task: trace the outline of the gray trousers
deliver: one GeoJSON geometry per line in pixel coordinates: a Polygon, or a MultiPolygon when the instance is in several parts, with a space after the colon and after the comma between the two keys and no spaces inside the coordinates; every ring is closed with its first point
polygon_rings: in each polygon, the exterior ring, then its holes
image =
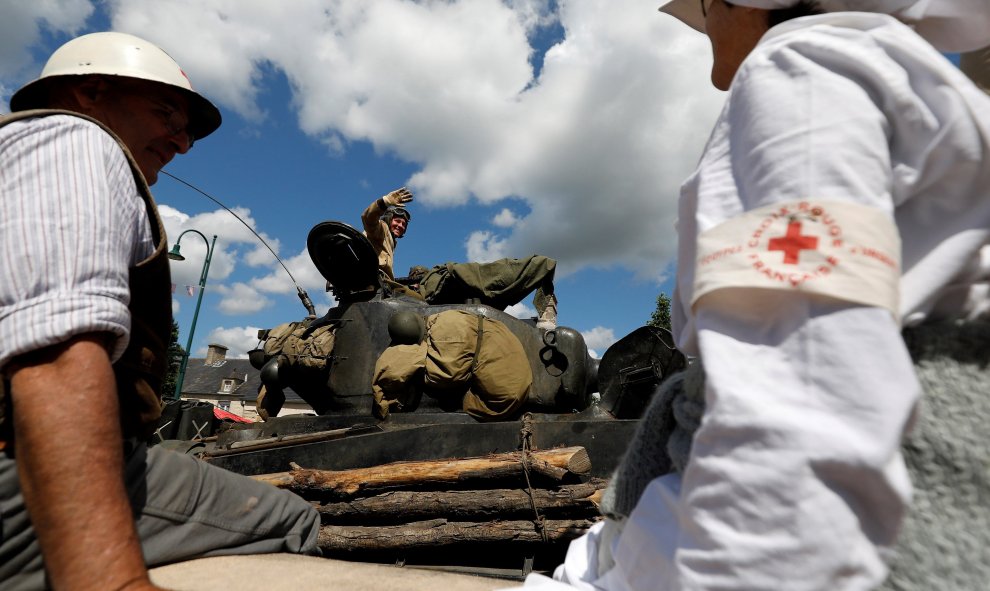
{"type": "MultiPolygon", "coordinates": [[[[127,444],[125,448],[125,480],[146,565],[150,567],[206,556],[286,552],[316,554],[320,516],[310,504],[293,494],[207,464],[193,457],[141,444],[127,444]]],[[[39,545],[25,508],[16,472],[16,462],[10,450],[0,451],[0,591],[44,589],[48,587],[39,545]]]]}

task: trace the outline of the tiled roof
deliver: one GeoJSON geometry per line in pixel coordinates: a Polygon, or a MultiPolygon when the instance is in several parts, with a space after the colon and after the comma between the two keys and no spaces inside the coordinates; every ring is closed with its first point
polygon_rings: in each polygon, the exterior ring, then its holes
{"type": "MultiPolygon", "coordinates": [[[[205,365],[205,358],[189,358],[187,365],[182,390],[183,396],[195,396],[202,397],[213,396],[220,392],[223,380],[228,379],[234,379],[234,386],[231,392],[224,394],[242,400],[255,401],[261,384],[260,372],[252,366],[247,359],[228,359],[209,365],[205,365]]],[[[285,391],[287,403],[304,403],[302,399],[292,390],[288,388],[285,391]]]]}

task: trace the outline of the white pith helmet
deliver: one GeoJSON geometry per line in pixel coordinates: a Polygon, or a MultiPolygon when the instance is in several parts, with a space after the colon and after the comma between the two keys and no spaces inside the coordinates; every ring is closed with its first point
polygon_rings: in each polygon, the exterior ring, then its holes
{"type": "Polygon", "coordinates": [[[699,0],[670,0],[662,5],[659,9],[662,12],[669,14],[694,29],[705,34],[705,18],[699,0]]]}
{"type": "Polygon", "coordinates": [[[115,32],[102,32],[84,35],[71,40],[60,47],[52,54],[38,78],[22,87],[10,99],[11,112],[43,107],[46,94],[44,90],[49,81],[56,77],[98,74],[112,76],[118,76],[160,83],[178,89],[187,97],[189,104],[189,131],[197,140],[205,137],[217,129],[221,122],[221,115],[216,106],[195,91],[186,75],[179,66],[167,53],[157,46],[136,36],[115,32]]]}

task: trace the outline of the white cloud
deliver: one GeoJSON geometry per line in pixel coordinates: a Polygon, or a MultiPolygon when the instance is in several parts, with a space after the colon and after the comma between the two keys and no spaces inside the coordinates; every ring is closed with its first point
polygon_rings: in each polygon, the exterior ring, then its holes
{"type": "MultiPolygon", "coordinates": [[[[173,282],[180,285],[198,285],[208,247],[216,236],[215,246],[208,271],[207,282],[208,287],[229,277],[235,270],[238,260],[242,259],[248,266],[275,266],[277,262],[270,251],[262,245],[252,231],[256,226],[249,209],[240,207],[231,208],[236,217],[226,210],[220,209],[191,216],[166,204],[159,204],[159,210],[170,242],[169,249],[179,240],[181,254],[185,257],[184,261],[170,261],[173,282]],[[249,247],[247,254],[240,258],[237,246],[249,247]]],[[[258,234],[278,253],[280,242],[262,232],[258,234]]]]}
{"type": "MultiPolygon", "coordinates": [[[[33,62],[29,48],[40,40],[43,29],[50,33],[75,33],[81,29],[94,9],[93,3],[87,0],[57,0],[29,1],[6,0],[0,3],[0,12],[4,16],[0,21],[0,76],[14,78],[18,87],[36,74],[41,68],[33,62]]],[[[1,87],[5,96],[14,88],[1,87]]]]}
{"type": "Polygon", "coordinates": [[[510,228],[514,226],[518,223],[519,219],[510,209],[504,208],[493,218],[492,223],[496,226],[502,228],[510,228]]]}
{"type": "MultiPolygon", "coordinates": [[[[232,327],[228,328],[220,327],[214,328],[205,339],[207,343],[215,343],[228,347],[227,358],[247,358],[247,352],[254,348],[258,343],[258,327],[248,326],[246,327],[232,327]]],[[[205,357],[208,347],[202,347],[194,354],[199,357],[205,357]]]]}
{"type": "Polygon", "coordinates": [[[505,308],[505,312],[510,315],[519,319],[528,320],[537,317],[536,309],[525,303],[521,302],[505,308]]]}
{"type": "Polygon", "coordinates": [[[319,138],[320,142],[327,147],[328,151],[331,156],[336,157],[343,155],[346,150],[345,141],[337,134],[330,134],[319,138]]]}
{"type": "Polygon", "coordinates": [[[506,240],[492,233],[487,231],[477,231],[471,233],[465,243],[467,256],[467,261],[484,262],[489,262],[507,257],[506,240]]]}
{"type": "Polygon", "coordinates": [[[555,19],[552,8],[553,8],[551,0],[506,0],[506,4],[510,6],[516,14],[518,19],[525,29],[529,31],[541,26],[546,26],[552,23],[555,19]]]}
{"type": "MultiPolygon", "coordinates": [[[[271,265],[275,260],[271,251],[262,244],[258,244],[257,247],[247,253],[244,257],[245,263],[254,267],[271,265]]],[[[269,239],[268,241],[274,251],[277,253],[279,249],[279,243],[277,239],[269,239]]]]}
{"type": "MultiPolygon", "coordinates": [[[[323,313],[337,302],[326,290],[326,279],[319,273],[307,251],[304,250],[291,258],[283,258],[284,263],[300,286],[307,292],[318,311],[322,309],[323,313]]],[[[282,267],[276,263],[271,272],[267,275],[255,278],[250,282],[251,286],[261,292],[276,294],[289,294],[296,293],[296,288],[290,277],[282,267]]],[[[300,306],[299,311],[304,310],[300,306]]]]}
{"type": "MultiPolygon", "coordinates": [[[[326,279],[322,277],[313,263],[308,251],[304,250],[291,257],[282,259],[286,267],[298,283],[307,291],[321,292],[325,291],[326,279]]],[[[295,287],[289,275],[281,265],[274,263],[272,272],[265,276],[254,279],[252,285],[263,292],[287,294],[295,292],[295,287]]]]}
{"type": "Polygon", "coordinates": [[[253,314],[273,305],[272,300],[263,296],[254,288],[246,284],[238,282],[230,286],[218,285],[214,290],[224,296],[219,305],[220,312],[229,315],[253,314]]]}
{"type": "Polygon", "coordinates": [[[251,119],[265,117],[257,103],[268,70],[282,71],[290,82],[301,129],[338,152],[354,141],[369,140],[378,152],[392,154],[418,167],[407,182],[426,206],[460,204],[472,198],[490,204],[509,197],[523,201],[530,212],[501,236],[474,234],[465,245],[469,259],[484,260],[539,252],[558,259],[560,275],[584,266],[625,266],[644,278],[657,279],[673,256],[677,189],[695,164],[722,99],[708,82],[709,41],[639,0],[583,0],[575,3],[532,0],[316,0],[294,3],[249,0],[203,3],[198,0],[107,0],[114,27],[158,41],[182,64],[196,85],[208,95],[251,119]],[[542,70],[534,74],[530,36],[556,21],[565,37],[542,56],[542,70]]]}
{"type": "Polygon", "coordinates": [[[613,329],[600,326],[597,326],[587,331],[582,331],[581,333],[593,357],[600,358],[599,351],[604,351],[618,340],[615,336],[613,329]]]}
{"type": "MultiPolygon", "coordinates": [[[[375,151],[412,164],[408,183],[424,206],[437,207],[475,200],[500,211],[493,219],[478,219],[463,245],[467,260],[487,261],[537,252],[558,259],[558,278],[584,266],[624,266],[653,281],[661,278],[675,248],[673,225],[679,184],[691,172],[723,97],[709,86],[709,41],[639,0],[314,0],[276,3],[265,0],[106,0],[100,4],[114,29],[138,34],[159,44],[181,63],[199,91],[256,122],[266,117],[258,102],[270,80],[288,79],[300,128],[338,154],[357,141],[370,141],[375,151]],[[551,27],[564,36],[541,56],[535,52],[533,40],[551,27]]],[[[191,227],[218,238],[207,287],[237,279],[261,294],[292,293],[293,285],[249,230],[221,209],[192,216],[161,204],[170,238],[191,227]],[[243,265],[259,267],[251,280],[243,277],[243,265]]],[[[83,0],[4,1],[0,31],[0,94],[7,93],[39,70],[31,53],[49,37],[59,37],[83,27],[96,2],[83,0]]],[[[321,309],[334,303],[304,250],[282,259],[321,309]]],[[[206,249],[201,239],[187,235],[181,243],[187,262],[172,264],[173,280],[180,285],[197,285],[206,249]]],[[[247,301],[225,301],[229,310],[251,309],[247,301]]],[[[235,209],[253,227],[257,226],[248,209],[235,209]]]]}
{"type": "Polygon", "coordinates": [[[157,207],[159,214],[163,221],[166,227],[166,232],[170,228],[178,228],[187,222],[190,217],[189,215],[169,205],[162,203],[157,203],[157,207]]]}
{"type": "MultiPolygon", "coordinates": [[[[206,240],[190,232],[181,237],[180,250],[186,261],[170,261],[172,280],[180,291],[188,285],[198,286],[207,250],[207,240],[211,241],[215,232],[217,239],[207,276],[207,289],[216,291],[224,296],[219,305],[221,311],[229,315],[253,313],[272,306],[273,301],[261,294],[292,294],[296,292],[295,284],[273,255],[248,228],[228,212],[221,209],[191,216],[166,204],[159,204],[159,210],[168,235],[172,240],[170,248],[184,231],[204,229],[202,233],[206,240]],[[270,269],[269,273],[227,287],[220,282],[234,274],[238,262],[243,262],[249,266],[270,269]],[[241,256],[237,246],[247,246],[251,249],[241,256]]],[[[337,302],[325,291],[326,280],[319,274],[307,251],[303,250],[292,257],[280,257],[301,287],[309,294],[318,312],[322,314],[337,302]]],[[[256,223],[248,209],[234,207],[233,211],[253,229],[256,223]]],[[[260,231],[259,233],[277,254],[280,249],[280,241],[260,231]]]]}

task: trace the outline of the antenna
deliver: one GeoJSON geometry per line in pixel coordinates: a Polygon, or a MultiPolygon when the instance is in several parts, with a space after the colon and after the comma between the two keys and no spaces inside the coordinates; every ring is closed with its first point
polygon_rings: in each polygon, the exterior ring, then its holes
{"type": "Polygon", "coordinates": [[[270,252],[286,272],[297,289],[297,295],[306,309],[309,315],[316,317],[315,308],[310,298],[305,290],[300,286],[286,266],[266,241],[248,224],[237,214],[228,207],[213,196],[192,184],[162,169],[160,172],[206,197],[224,209],[232,215],[246,227],[247,227],[270,252]]]}

